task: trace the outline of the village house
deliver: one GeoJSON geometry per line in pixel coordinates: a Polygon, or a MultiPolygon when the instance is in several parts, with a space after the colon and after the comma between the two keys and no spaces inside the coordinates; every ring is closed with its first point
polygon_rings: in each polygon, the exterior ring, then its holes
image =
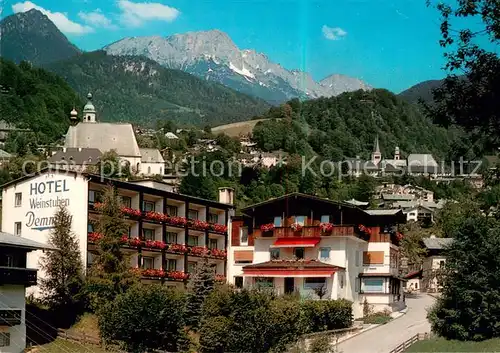
{"type": "Polygon", "coordinates": [[[55,250],[53,247],[25,238],[2,232],[0,232],[0,346],[0,352],[7,353],[18,353],[23,351],[26,347],[26,319],[25,308],[26,288],[37,284],[37,268],[31,266],[27,267],[27,254],[33,251],[55,250]]]}
{"type": "Polygon", "coordinates": [[[448,246],[450,246],[453,240],[452,238],[436,238],[434,235],[429,238],[423,238],[423,245],[427,250],[427,254],[422,266],[422,277],[421,290],[428,292],[439,292],[442,287],[442,270],[446,262],[446,250],[448,246]]]}
{"type": "Polygon", "coordinates": [[[355,317],[363,316],[363,303],[365,299],[374,311],[391,310],[398,310],[404,307],[401,282],[398,266],[399,250],[398,246],[401,235],[398,231],[398,224],[405,223],[405,217],[401,210],[385,210],[365,211],[351,204],[333,201],[299,193],[294,193],[253,205],[242,209],[242,216],[234,217],[232,223],[230,250],[228,254],[228,281],[238,287],[267,287],[279,294],[297,292],[304,297],[336,299],[344,298],[354,302],[353,309],[355,317]]]}
{"type": "MultiPolygon", "coordinates": [[[[102,235],[95,232],[95,224],[99,216],[99,206],[104,188],[109,184],[115,187],[121,199],[122,209],[128,228],[127,233],[123,235],[122,244],[123,251],[130,255],[130,269],[136,268],[145,282],[156,282],[174,286],[182,286],[199,261],[206,257],[214,266],[218,278],[223,279],[226,272],[226,252],[228,245],[228,227],[233,211],[233,189],[223,187],[220,191],[220,202],[210,201],[173,192],[171,185],[149,180],[139,180],[135,182],[126,182],[86,173],[45,169],[34,175],[30,175],[10,182],[3,186],[2,231],[11,233],[24,239],[40,242],[46,242],[53,227],[53,217],[59,206],[64,204],[72,218],[72,230],[78,240],[83,263],[88,268],[93,262],[96,247],[95,243],[102,235]]],[[[27,267],[38,268],[41,251],[35,251],[27,255],[27,267]]],[[[37,288],[31,288],[32,292],[38,295],[37,288]]]]}

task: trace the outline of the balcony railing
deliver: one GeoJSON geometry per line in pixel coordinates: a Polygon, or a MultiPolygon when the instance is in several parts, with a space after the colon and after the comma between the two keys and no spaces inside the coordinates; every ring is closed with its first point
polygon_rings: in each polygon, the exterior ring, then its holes
{"type": "Polygon", "coordinates": [[[37,281],[37,270],[35,269],[18,268],[10,267],[0,267],[0,285],[10,284],[11,285],[22,285],[29,286],[36,285],[37,281]]]}
{"type": "Polygon", "coordinates": [[[277,227],[272,230],[264,232],[259,229],[254,229],[253,235],[258,238],[263,237],[276,237],[280,238],[287,237],[308,237],[331,236],[355,236],[359,234],[355,230],[355,226],[334,226],[331,231],[323,231],[322,227],[318,226],[304,226],[299,230],[295,230],[291,227],[277,227]]]}

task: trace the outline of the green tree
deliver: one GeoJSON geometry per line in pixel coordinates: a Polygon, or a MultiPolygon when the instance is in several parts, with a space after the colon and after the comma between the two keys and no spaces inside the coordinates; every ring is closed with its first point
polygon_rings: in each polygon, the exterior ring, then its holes
{"type": "Polygon", "coordinates": [[[55,251],[49,251],[41,258],[40,265],[46,276],[40,279],[40,287],[44,295],[43,300],[50,308],[60,320],[59,324],[66,326],[74,322],[77,316],[83,309],[84,301],[82,297],[83,279],[83,266],[78,242],[74,234],[71,229],[72,223],[72,217],[64,206],[60,206],[54,216],[54,227],[49,236],[48,243],[59,250],[55,251]]]}
{"type": "Polygon", "coordinates": [[[203,305],[206,299],[213,290],[215,283],[215,270],[213,265],[209,264],[208,259],[204,259],[198,263],[197,266],[188,283],[188,288],[186,311],[186,323],[195,329],[199,326],[203,305]]]}
{"type": "Polygon", "coordinates": [[[119,295],[112,301],[106,304],[103,309],[99,311],[98,320],[100,331],[104,340],[108,342],[116,340],[121,341],[126,351],[141,353],[147,351],[160,349],[172,352],[186,349],[183,344],[186,340],[184,329],[184,312],[185,298],[182,292],[154,284],[150,285],[136,284],[127,291],[119,295]]]}
{"type": "Polygon", "coordinates": [[[423,229],[417,222],[411,222],[402,226],[401,231],[404,235],[399,247],[401,256],[402,257],[406,258],[409,267],[408,268],[409,272],[414,271],[420,269],[424,259],[427,252],[425,248],[422,245],[422,239],[425,237],[430,236],[432,232],[427,229],[423,229]]]}
{"type": "Polygon", "coordinates": [[[90,269],[87,281],[87,288],[93,309],[102,308],[103,303],[110,302],[119,294],[123,293],[133,284],[137,281],[136,277],[130,270],[129,260],[121,248],[121,240],[123,236],[127,234],[128,228],[124,218],[120,210],[120,199],[116,190],[112,186],[108,186],[105,190],[103,197],[103,203],[98,207],[99,217],[95,225],[95,231],[103,236],[97,243],[97,253],[90,269]]]}
{"type": "Polygon", "coordinates": [[[452,234],[454,240],[452,244],[446,251],[447,259],[444,270],[442,295],[428,315],[434,332],[448,339],[452,339],[478,341],[500,336],[500,288],[499,284],[500,274],[500,225],[498,221],[477,213],[464,218],[460,226],[452,234]]]}
{"type": "MultiPolygon", "coordinates": [[[[449,73],[441,88],[436,89],[433,94],[435,104],[427,107],[428,113],[436,122],[444,125],[457,124],[463,126],[473,136],[481,138],[486,137],[489,142],[496,146],[500,137],[499,113],[498,104],[500,100],[500,58],[496,49],[500,41],[500,5],[498,1],[484,0],[460,0],[458,1],[439,1],[436,6],[441,16],[441,32],[442,36],[440,43],[445,51],[446,67],[449,73]],[[488,43],[487,45],[480,45],[480,43],[488,43]]],[[[427,0],[428,5],[433,5],[435,1],[427,0]]]]}
{"type": "Polygon", "coordinates": [[[115,150],[104,152],[98,162],[95,166],[88,166],[88,171],[92,173],[98,174],[110,178],[127,178],[131,176],[131,170],[130,165],[126,162],[121,161],[120,158],[115,150]]]}

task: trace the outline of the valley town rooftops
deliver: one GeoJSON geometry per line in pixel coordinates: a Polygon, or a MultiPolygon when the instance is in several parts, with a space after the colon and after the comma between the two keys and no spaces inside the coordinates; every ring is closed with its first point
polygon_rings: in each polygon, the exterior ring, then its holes
{"type": "Polygon", "coordinates": [[[96,165],[102,155],[101,151],[96,148],[65,148],[62,150],[57,152],[47,160],[51,163],[73,163],[77,165],[81,165],[85,164],[90,165],[96,165]]]}
{"type": "Polygon", "coordinates": [[[426,248],[430,250],[442,250],[448,247],[453,242],[453,238],[425,238],[424,237],[423,242],[426,248]]]}

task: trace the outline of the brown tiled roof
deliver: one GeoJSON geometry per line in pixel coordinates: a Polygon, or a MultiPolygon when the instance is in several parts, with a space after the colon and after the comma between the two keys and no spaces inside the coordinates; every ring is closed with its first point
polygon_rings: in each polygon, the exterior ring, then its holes
{"type": "Polygon", "coordinates": [[[293,269],[306,268],[323,268],[340,269],[344,269],[341,267],[321,262],[317,260],[312,259],[310,260],[273,260],[261,263],[244,266],[243,269],[249,269],[272,268],[293,269]]]}

